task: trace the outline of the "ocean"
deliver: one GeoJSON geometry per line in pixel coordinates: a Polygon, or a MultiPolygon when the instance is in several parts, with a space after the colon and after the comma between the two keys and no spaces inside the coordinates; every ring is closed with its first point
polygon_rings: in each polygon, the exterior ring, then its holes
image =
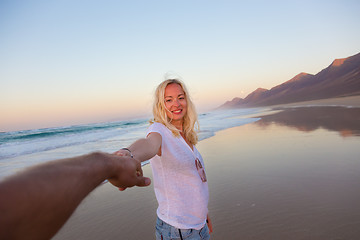
{"type": "MultiPolygon", "coordinates": [[[[126,147],[139,138],[145,137],[146,130],[149,125],[148,118],[131,120],[70,126],[19,131],[5,132],[0,132],[0,179],[1,179],[22,169],[29,166],[40,163],[61,158],[71,157],[95,151],[114,152],[122,147],[126,147]]],[[[258,113],[264,109],[236,109],[232,110],[213,111],[205,113],[199,115],[199,120],[200,128],[199,137],[200,141],[215,135],[219,131],[259,120],[250,116],[258,113]]]]}

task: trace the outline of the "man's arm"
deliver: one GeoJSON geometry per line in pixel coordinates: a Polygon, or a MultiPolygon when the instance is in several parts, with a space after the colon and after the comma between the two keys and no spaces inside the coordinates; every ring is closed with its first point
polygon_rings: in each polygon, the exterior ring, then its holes
{"type": "Polygon", "coordinates": [[[76,208],[88,194],[106,179],[115,186],[121,188],[136,186],[146,186],[150,184],[150,179],[142,176],[141,165],[139,161],[126,157],[121,157],[111,154],[98,152],[82,156],[71,158],[53,161],[30,168],[21,173],[11,176],[0,183],[0,239],[50,239],[58,231],[71,215],[76,208]]]}

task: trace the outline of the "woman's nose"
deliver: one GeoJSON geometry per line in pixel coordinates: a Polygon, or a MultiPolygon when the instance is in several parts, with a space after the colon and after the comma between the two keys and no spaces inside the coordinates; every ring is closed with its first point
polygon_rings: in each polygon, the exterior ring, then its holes
{"type": "Polygon", "coordinates": [[[177,106],[175,107],[180,106],[180,104],[179,100],[175,100],[174,102],[174,106],[177,106]]]}

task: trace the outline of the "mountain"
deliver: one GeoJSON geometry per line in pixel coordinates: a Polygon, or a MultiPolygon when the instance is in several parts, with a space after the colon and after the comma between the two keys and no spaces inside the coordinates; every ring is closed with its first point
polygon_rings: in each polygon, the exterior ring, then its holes
{"type": "Polygon", "coordinates": [[[309,74],[304,72],[297,75],[293,78],[279,85],[274,87],[269,90],[261,88],[256,89],[256,90],[243,99],[241,98],[236,98],[223,104],[219,108],[255,107],[296,102],[303,101],[337,97],[357,95],[360,95],[360,53],[357,54],[348,58],[336,59],[326,68],[315,75],[309,74]]]}

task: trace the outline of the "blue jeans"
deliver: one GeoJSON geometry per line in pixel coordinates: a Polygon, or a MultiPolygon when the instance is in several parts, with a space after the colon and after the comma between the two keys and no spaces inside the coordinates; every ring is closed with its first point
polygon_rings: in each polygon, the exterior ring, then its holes
{"type": "Polygon", "coordinates": [[[201,229],[200,230],[190,229],[178,229],[170,225],[158,218],[157,217],[156,226],[156,230],[155,234],[156,236],[156,240],[170,240],[177,239],[182,240],[180,239],[187,240],[206,240],[210,239],[209,229],[208,228],[207,224],[201,229]]]}

